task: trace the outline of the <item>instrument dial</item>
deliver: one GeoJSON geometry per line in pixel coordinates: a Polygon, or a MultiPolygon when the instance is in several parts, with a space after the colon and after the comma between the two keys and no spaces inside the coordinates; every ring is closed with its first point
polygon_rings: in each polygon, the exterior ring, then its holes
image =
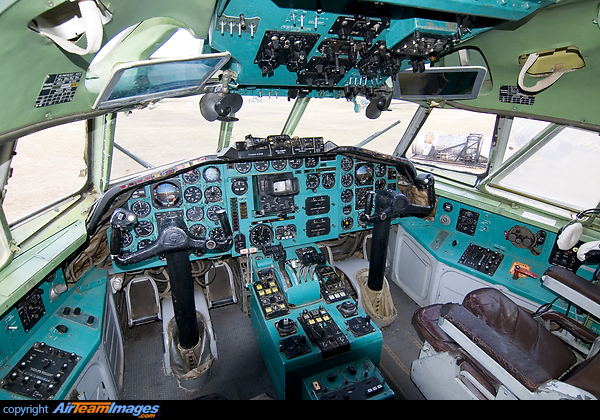
{"type": "Polygon", "coordinates": [[[383,177],[386,175],[387,169],[386,165],[384,164],[377,164],[375,167],[375,175],[378,177],[383,177]]]}
{"type": "Polygon", "coordinates": [[[258,161],[254,162],[254,167],[256,170],[260,172],[264,172],[268,170],[270,166],[270,165],[269,161],[258,161]]]}
{"type": "Polygon", "coordinates": [[[218,168],[213,166],[209,166],[204,170],[203,175],[204,179],[208,182],[216,182],[220,180],[220,172],[218,168]]]}
{"type": "Polygon", "coordinates": [[[303,162],[304,161],[300,158],[292,158],[294,159],[289,159],[289,164],[292,169],[298,169],[302,166],[303,162]]]}
{"type": "Polygon", "coordinates": [[[216,186],[207,187],[204,193],[206,203],[217,202],[222,201],[222,192],[220,188],[216,186]]]}
{"type": "Polygon", "coordinates": [[[197,169],[193,169],[193,170],[187,172],[181,175],[183,179],[186,184],[193,184],[197,183],[200,179],[201,176],[199,171],[197,169]]]}
{"type": "Polygon", "coordinates": [[[312,173],[307,175],[306,182],[306,188],[309,189],[313,190],[319,187],[320,183],[319,175],[313,174],[312,173]]]}
{"type": "Polygon", "coordinates": [[[121,248],[125,248],[129,246],[133,241],[133,237],[130,232],[126,231],[123,231],[121,235],[121,248]]]}
{"type": "Polygon", "coordinates": [[[160,207],[173,207],[179,203],[181,198],[181,194],[179,186],[171,182],[163,182],[156,185],[153,191],[153,196],[156,204],[160,207]]]}
{"type": "Polygon", "coordinates": [[[252,168],[252,163],[250,162],[238,162],[234,164],[236,170],[240,173],[245,174],[249,172],[252,168]]]}
{"type": "Polygon", "coordinates": [[[212,221],[216,221],[219,219],[218,218],[217,212],[223,208],[217,205],[216,205],[208,208],[206,214],[207,218],[212,221]]]}
{"type": "Polygon", "coordinates": [[[131,207],[131,211],[137,216],[142,218],[147,216],[150,214],[151,208],[150,204],[148,202],[139,200],[141,201],[136,201],[131,207]]]}
{"type": "Polygon", "coordinates": [[[335,185],[335,176],[331,173],[325,173],[322,178],[322,184],[324,188],[329,189],[333,188],[335,185]]]}
{"type": "Polygon", "coordinates": [[[194,224],[189,228],[190,234],[196,238],[202,238],[206,237],[206,228],[201,224],[194,224]]]}
{"type": "Polygon", "coordinates": [[[236,178],[232,180],[231,189],[233,193],[237,195],[241,195],[245,194],[248,190],[248,183],[246,179],[247,178],[236,178]]]}
{"type": "Polygon", "coordinates": [[[194,207],[189,208],[186,213],[186,216],[189,221],[193,221],[194,222],[202,220],[204,217],[204,212],[202,208],[194,206],[194,207]]]}
{"type": "Polygon", "coordinates": [[[342,186],[347,188],[353,185],[354,181],[354,178],[352,174],[350,173],[345,173],[341,178],[341,182],[342,186]]]}
{"type": "Polygon", "coordinates": [[[308,157],[306,158],[305,159],[305,166],[308,168],[312,168],[317,166],[319,162],[319,158],[317,157],[308,157]]]}
{"type": "Polygon", "coordinates": [[[255,246],[262,246],[270,244],[273,240],[273,231],[271,227],[265,224],[258,224],[250,229],[249,235],[250,243],[255,246]]]}
{"type": "Polygon", "coordinates": [[[195,186],[191,186],[187,188],[186,188],[184,192],[184,199],[188,202],[192,203],[196,203],[200,201],[202,198],[202,193],[201,189],[195,186]]]}
{"type": "Polygon", "coordinates": [[[353,161],[352,159],[348,157],[344,157],[341,162],[341,169],[344,171],[348,171],[352,170],[353,166],[353,161]]]}
{"type": "Polygon", "coordinates": [[[154,226],[151,222],[142,220],[144,221],[139,221],[134,227],[134,231],[138,237],[146,237],[151,235],[154,231],[154,226]]]}
{"type": "Polygon", "coordinates": [[[277,159],[279,160],[274,160],[271,162],[271,166],[276,170],[280,171],[285,169],[287,165],[287,161],[284,159],[277,159]]]}
{"type": "Polygon", "coordinates": [[[219,227],[215,228],[210,231],[210,238],[214,240],[221,240],[225,239],[225,234],[223,228],[219,227]]]}
{"type": "Polygon", "coordinates": [[[343,230],[348,230],[352,228],[353,226],[353,222],[354,222],[352,217],[347,217],[343,219],[341,223],[341,226],[343,230]]]}
{"type": "Polygon", "coordinates": [[[341,198],[342,202],[347,203],[348,203],[352,202],[354,195],[352,190],[346,189],[348,190],[344,190],[341,194],[341,198]]]}

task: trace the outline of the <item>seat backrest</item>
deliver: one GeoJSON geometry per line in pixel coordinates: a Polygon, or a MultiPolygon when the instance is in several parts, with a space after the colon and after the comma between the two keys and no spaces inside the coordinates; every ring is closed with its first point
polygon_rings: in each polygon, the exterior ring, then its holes
{"type": "Polygon", "coordinates": [[[530,314],[517,305],[499,290],[492,288],[483,288],[471,292],[463,299],[463,306],[527,355],[548,372],[552,378],[557,379],[573,365],[578,361],[573,352],[558,338],[551,333],[541,324],[532,318],[530,314]]]}

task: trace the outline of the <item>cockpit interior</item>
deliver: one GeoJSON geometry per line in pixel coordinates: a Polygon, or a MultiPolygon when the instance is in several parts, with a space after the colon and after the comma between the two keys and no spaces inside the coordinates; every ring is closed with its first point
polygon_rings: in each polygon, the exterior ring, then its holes
{"type": "Polygon", "coordinates": [[[50,413],[165,414],[174,409],[167,400],[592,400],[600,398],[600,168],[600,120],[595,104],[600,56],[600,2],[589,0],[460,0],[456,1],[364,0],[68,0],[64,1],[0,0],[3,108],[0,120],[0,401],[8,410],[45,403],[50,413]]]}

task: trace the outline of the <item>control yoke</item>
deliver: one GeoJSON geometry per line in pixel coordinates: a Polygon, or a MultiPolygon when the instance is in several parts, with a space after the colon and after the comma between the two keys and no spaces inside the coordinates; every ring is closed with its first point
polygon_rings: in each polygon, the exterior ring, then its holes
{"type": "Polygon", "coordinates": [[[407,197],[399,191],[386,189],[375,192],[371,191],[366,198],[365,212],[361,215],[362,221],[374,224],[371,248],[368,284],[369,289],[376,291],[382,290],[391,222],[395,218],[407,215],[419,216],[428,214],[434,209],[436,201],[433,176],[429,174],[420,174],[415,179],[415,185],[420,189],[427,189],[428,205],[420,205],[411,203],[407,197]],[[372,215],[373,204],[375,204],[375,211],[372,215]]]}
{"type": "Polygon", "coordinates": [[[137,221],[135,214],[128,210],[120,208],[116,210],[111,217],[110,252],[115,262],[119,265],[129,265],[143,261],[158,255],[180,251],[193,251],[206,252],[207,250],[226,251],[231,248],[233,242],[232,237],[232,230],[225,210],[221,209],[216,213],[224,234],[222,239],[204,238],[196,238],[191,234],[180,216],[171,216],[167,213],[157,221],[159,231],[157,240],[145,247],[130,253],[120,253],[120,246],[125,230],[132,227],[137,221]]]}
{"type": "MultiPolygon", "coordinates": [[[[164,255],[167,262],[167,269],[171,285],[171,292],[175,319],[179,333],[179,343],[184,350],[192,349],[200,344],[200,339],[194,297],[193,282],[188,252],[193,251],[205,252],[209,250],[226,251],[232,247],[232,230],[225,210],[218,210],[217,215],[224,234],[222,239],[206,238],[196,238],[191,235],[181,217],[174,213],[164,213],[157,219],[159,232],[157,240],[145,247],[130,253],[121,253],[120,248],[126,229],[130,229],[138,221],[134,213],[122,208],[114,211],[111,217],[110,252],[114,261],[120,265],[128,265],[143,261],[155,256],[164,255]]],[[[191,370],[196,367],[190,366],[191,370]]]]}

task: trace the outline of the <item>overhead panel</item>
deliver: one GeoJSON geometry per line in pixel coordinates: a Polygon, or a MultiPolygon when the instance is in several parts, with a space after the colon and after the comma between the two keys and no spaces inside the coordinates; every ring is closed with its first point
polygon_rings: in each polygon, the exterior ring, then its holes
{"type": "Polygon", "coordinates": [[[437,1],[337,2],[287,2],[279,1],[254,4],[237,0],[231,0],[218,10],[213,22],[211,45],[213,49],[230,52],[239,65],[232,67],[238,73],[236,82],[239,89],[259,94],[271,90],[277,94],[280,90],[303,94],[318,91],[322,94],[344,95],[349,99],[358,94],[372,97],[373,91],[383,86],[387,78],[411,67],[415,71],[423,71],[427,63],[434,61],[459,42],[487,30],[500,23],[522,18],[546,4],[542,2],[466,0],[449,2],[437,1]]]}

